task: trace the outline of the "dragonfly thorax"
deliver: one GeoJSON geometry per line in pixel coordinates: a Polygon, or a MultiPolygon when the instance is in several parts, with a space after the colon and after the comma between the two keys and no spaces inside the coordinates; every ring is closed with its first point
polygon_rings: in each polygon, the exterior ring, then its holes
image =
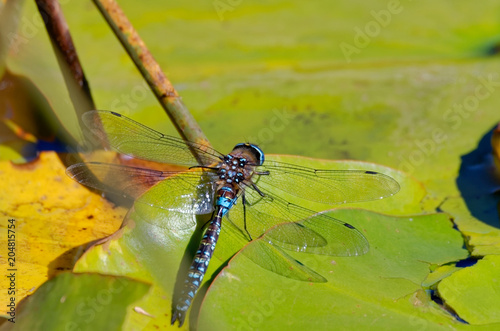
{"type": "Polygon", "coordinates": [[[219,166],[218,173],[221,182],[229,184],[240,183],[247,181],[252,177],[255,166],[263,165],[264,159],[264,155],[261,150],[257,146],[250,144],[237,144],[230,154],[224,156],[222,161],[219,166]]]}
{"type": "Polygon", "coordinates": [[[248,161],[244,158],[235,157],[231,155],[226,155],[220,165],[218,171],[218,175],[221,181],[229,184],[236,183],[240,183],[251,176],[252,171],[252,167],[248,165],[248,161]]]}

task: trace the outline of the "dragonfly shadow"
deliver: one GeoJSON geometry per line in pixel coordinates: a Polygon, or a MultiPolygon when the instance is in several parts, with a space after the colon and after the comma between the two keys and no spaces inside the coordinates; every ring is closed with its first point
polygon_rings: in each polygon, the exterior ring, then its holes
{"type": "Polygon", "coordinates": [[[492,135],[494,128],[486,133],[481,139],[476,148],[476,149],[467,154],[461,156],[461,164],[458,176],[456,182],[459,189],[468,209],[472,216],[485,223],[500,229],[499,215],[497,206],[499,202],[500,179],[493,159],[491,141],[492,135]]]}

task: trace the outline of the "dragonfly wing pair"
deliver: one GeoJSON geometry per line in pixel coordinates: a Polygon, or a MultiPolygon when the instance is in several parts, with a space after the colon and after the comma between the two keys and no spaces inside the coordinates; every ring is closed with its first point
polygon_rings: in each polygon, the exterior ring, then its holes
{"type": "MultiPolygon", "coordinates": [[[[140,204],[162,209],[166,211],[187,214],[202,215],[211,213],[214,209],[215,185],[212,172],[197,169],[184,172],[170,172],[112,164],[93,162],[76,164],[68,167],[67,172],[69,176],[82,184],[99,190],[116,194],[135,201],[140,204]],[[140,199],[136,199],[149,189],[148,193],[140,199]],[[162,181],[168,178],[168,183],[162,181]]],[[[170,223],[163,218],[144,217],[148,222],[156,226],[173,230],[177,229],[181,230],[190,228],[195,225],[194,220],[190,219],[184,224],[170,223]]]]}
{"type": "Polygon", "coordinates": [[[269,160],[265,164],[257,168],[258,173],[266,172],[270,174],[260,176],[255,181],[260,192],[255,191],[250,185],[244,192],[248,208],[239,211],[233,210],[232,215],[240,215],[234,218],[239,228],[243,227],[241,221],[246,213],[246,228],[252,237],[258,237],[266,232],[265,237],[271,242],[281,247],[291,250],[319,254],[342,256],[360,255],[366,253],[369,248],[368,242],[360,232],[349,224],[324,213],[320,214],[280,198],[275,193],[281,191],[303,199],[322,203],[335,204],[366,201],[380,199],[391,196],[399,191],[399,183],[389,176],[371,171],[357,170],[320,170],[269,160]]]}
{"type": "MultiPolygon", "coordinates": [[[[264,196],[250,187],[245,190],[245,199],[246,205],[244,209],[242,202],[233,207],[228,219],[244,234],[249,233],[253,240],[263,235],[265,240],[280,247],[293,251],[340,256],[360,255],[366,253],[369,247],[367,240],[359,231],[347,223],[325,214],[321,214],[287,201],[260,187],[259,190],[264,196]]],[[[251,239],[247,235],[247,240],[251,239]]]]}

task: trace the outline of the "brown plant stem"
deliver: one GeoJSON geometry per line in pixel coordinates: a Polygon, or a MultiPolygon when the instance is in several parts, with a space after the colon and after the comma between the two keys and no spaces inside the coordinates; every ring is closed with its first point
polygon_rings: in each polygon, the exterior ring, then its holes
{"type": "MultiPolygon", "coordinates": [[[[82,127],[81,120],[83,113],[89,110],[95,109],[95,105],[91,93],[89,85],[81,65],[67,24],[58,1],[56,0],[35,0],[49,36],[71,100],[79,122],[82,127]]],[[[78,144],[64,128],[64,125],[60,124],[59,131],[55,134],[71,149],[78,150],[78,144]]],[[[58,153],[59,157],[64,165],[68,166],[73,163],[82,161],[79,155],[73,153],[71,157],[65,153],[58,153]]]]}
{"type": "Polygon", "coordinates": [[[49,35],[61,69],[77,114],[80,119],[84,112],[96,108],[92,98],[89,85],[81,65],[67,24],[57,0],[35,0],[49,35]]]}
{"type": "Polygon", "coordinates": [[[199,143],[204,146],[211,146],[201,129],[184,104],[172,84],[165,75],[128,19],[118,5],[115,0],[93,0],[93,1],[104,17],[143,76],[183,139],[199,143]]]}

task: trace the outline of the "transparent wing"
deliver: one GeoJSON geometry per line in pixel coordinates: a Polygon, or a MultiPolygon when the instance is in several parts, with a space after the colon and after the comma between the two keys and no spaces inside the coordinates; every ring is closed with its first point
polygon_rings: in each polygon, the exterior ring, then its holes
{"type": "Polygon", "coordinates": [[[391,177],[377,172],[361,170],[325,170],[309,168],[299,166],[270,160],[266,160],[265,165],[258,167],[257,171],[261,172],[268,171],[270,175],[262,175],[255,179],[260,189],[261,188],[269,190],[271,188],[278,189],[303,199],[324,203],[337,204],[352,202],[359,202],[379,199],[391,196],[397,193],[400,188],[398,182],[391,177]]]}
{"type": "Polygon", "coordinates": [[[224,222],[222,226],[220,239],[217,245],[216,256],[220,257],[223,261],[227,260],[239,251],[245,256],[263,268],[285,277],[297,280],[311,282],[326,282],[327,280],[319,274],[314,271],[292,257],[279,247],[270,243],[263,238],[252,241],[249,245],[247,240],[234,226],[231,222],[224,222]],[[237,234],[241,235],[236,238],[237,234]],[[241,247],[244,248],[240,251],[241,247]]]}
{"type": "MultiPolygon", "coordinates": [[[[68,167],[67,174],[76,181],[84,185],[104,191],[122,195],[135,200],[139,203],[169,211],[196,215],[207,214],[213,211],[214,207],[215,186],[214,179],[215,173],[199,169],[182,172],[170,172],[105,163],[93,162],[89,163],[80,163],[68,167]]],[[[169,224],[159,224],[155,219],[149,218],[148,222],[163,227],[169,227],[169,224]]]]}
{"type": "Polygon", "coordinates": [[[102,140],[108,142],[110,146],[119,152],[136,158],[164,163],[174,164],[187,166],[200,165],[208,166],[220,161],[222,154],[208,147],[192,142],[186,142],[179,138],[168,136],[156,131],[117,113],[106,111],[99,110],[86,112],[82,117],[83,121],[90,130],[102,140]],[[202,162],[198,162],[192,153],[193,150],[199,157],[202,162]]]}
{"type": "Polygon", "coordinates": [[[241,202],[234,206],[227,217],[248,239],[247,230],[253,239],[263,236],[270,243],[289,250],[319,254],[339,256],[348,256],[365,254],[369,248],[367,240],[359,231],[349,224],[330,216],[326,213],[319,214],[316,212],[291,203],[268,192],[260,187],[265,196],[262,196],[251,187],[247,187],[241,197],[242,201],[244,194],[245,204],[241,202]],[[246,222],[244,222],[244,214],[246,214],[246,222]],[[245,206],[245,213],[242,206],[245,206]]]}

